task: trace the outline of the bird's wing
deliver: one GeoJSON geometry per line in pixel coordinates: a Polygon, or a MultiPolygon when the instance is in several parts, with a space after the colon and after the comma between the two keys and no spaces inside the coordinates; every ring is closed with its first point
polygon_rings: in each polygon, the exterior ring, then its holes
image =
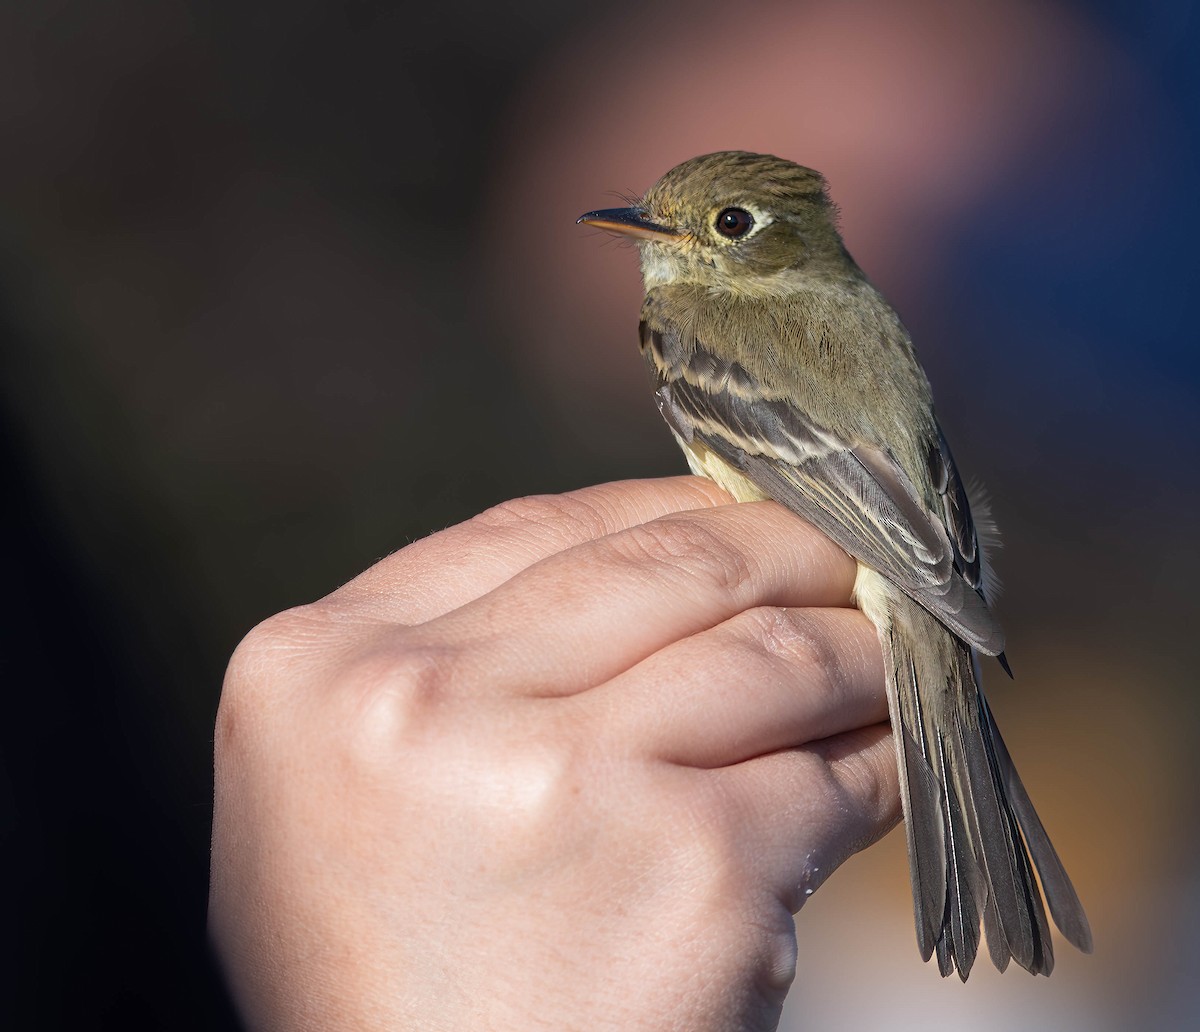
{"type": "Polygon", "coordinates": [[[658,373],[657,403],[666,421],[686,445],[708,448],[771,497],[812,523],[859,561],[884,575],[967,643],[989,655],[1001,654],[1004,634],[982,594],[981,555],[965,492],[940,430],[928,457],[931,478],[943,503],[941,513],[931,513],[901,465],[884,449],[842,439],[814,422],[786,398],[768,398],[745,368],[715,356],[699,342],[685,350],[644,322],[641,339],[658,373]]]}
{"type": "Polygon", "coordinates": [[[927,452],[927,466],[931,482],[938,493],[942,504],[942,522],[947,532],[954,556],[955,567],[975,590],[991,601],[984,555],[970,507],[967,493],[944,435],[938,425],[937,440],[927,452]]]}

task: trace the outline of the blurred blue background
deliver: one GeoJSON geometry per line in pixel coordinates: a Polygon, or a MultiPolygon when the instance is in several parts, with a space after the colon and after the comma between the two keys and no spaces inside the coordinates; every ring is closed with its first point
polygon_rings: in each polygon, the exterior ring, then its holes
{"type": "Polygon", "coordinates": [[[1200,136],[1200,15],[1194,2],[847,2],[398,4],[301,0],[215,5],[185,0],[47,0],[0,9],[0,431],[9,483],[3,514],[10,558],[0,823],[11,889],[0,1008],[17,1028],[235,1028],[204,946],[212,720],[227,655],[258,619],[323,594],[384,554],[509,496],[682,470],[650,399],[634,344],[640,291],[635,255],[573,225],[576,215],[646,186],[693,153],[733,147],[772,151],[827,173],[851,251],[896,305],[916,339],[959,463],[988,486],[1006,543],[998,558],[1016,682],[990,682],[1005,734],[1092,916],[1098,953],[1086,959],[1063,947],[1053,980],[979,970],[967,986],[943,982],[915,955],[900,835],[853,861],[798,916],[802,961],[785,1028],[927,1028],[931,1013],[958,1029],[1189,1027],[1200,1021],[1197,696],[1194,666],[1199,358],[1195,344],[1200,136]]]}

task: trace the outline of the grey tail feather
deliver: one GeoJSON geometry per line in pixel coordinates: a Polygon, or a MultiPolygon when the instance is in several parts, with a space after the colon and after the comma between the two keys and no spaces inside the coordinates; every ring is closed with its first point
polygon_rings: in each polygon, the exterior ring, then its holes
{"type": "Polygon", "coordinates": [[[1020,778],[985,698],[980,695],[981,706],[1006,792],[1034,862],[1054,922],[1067,940],[1083,952],[1090,954],[1093,950],[1093,941],[1089,923],[1080,900],[1020,778]]]}
{"type": "Polygon", "coordinates": [[[1090,952],[1091,936],[1082,907],[1017,774],[978,685],[978,663],[972,651],[911,599],[895,599],[890,624],[881,630],[887,658],[889,704],[895,731],[919,947],[924,960],[936,954],[942,975],[957,971],[965,982],[978,953],[981,919],[992,961],[1002,972],[1011,959],[1035,974],[1050,974],[1054,961],[1050,933],[1038,880],[1040,876],[1056,924],[1072,944],[1090,952]]]}

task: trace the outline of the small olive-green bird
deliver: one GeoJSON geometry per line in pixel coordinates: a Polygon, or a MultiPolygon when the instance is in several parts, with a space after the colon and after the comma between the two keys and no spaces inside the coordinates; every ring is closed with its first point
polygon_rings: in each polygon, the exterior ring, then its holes
{"type": "Polygon", "coordinates": [[[876,626],[883,648],[906,831],[918,945],[925,961],[936,953],[941,974],[967,977],[977,954],[982,920],[992,961],[1003,971],[1011,958],[1035,975],[1051,973],[1052,944],[1036,872],[1055,922],[1070,943],[1090,953],[1091,933],[1080,901],[1014,767],[980,687],[979,653],[1003,659],[1004,634],[989,604],[989,570],[958,470],[934,414],[930,387],[901,321],[844,249],[824,179],[815,171],[772,156],[732,151],[696,157],[667,172],[634,207],[588,212],[579,222],[637,239],[646,291],[640,322],[640,347],[655,377],[657,405],[695,472],[717,482],[739,500],[775,499],[821,530],[858,561],[854,600],[876,626]]]}

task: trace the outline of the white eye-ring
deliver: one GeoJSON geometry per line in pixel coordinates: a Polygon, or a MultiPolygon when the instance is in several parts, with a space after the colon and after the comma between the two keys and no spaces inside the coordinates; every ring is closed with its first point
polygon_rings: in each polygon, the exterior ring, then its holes
{"type": "Polygon", "coordinates": [[[751,236],[773,220],[764,213],[745,207],[731,205],[718,210],[714,213],[712,225],[719,235],[731,240],[743,240],[751,236]]]}

